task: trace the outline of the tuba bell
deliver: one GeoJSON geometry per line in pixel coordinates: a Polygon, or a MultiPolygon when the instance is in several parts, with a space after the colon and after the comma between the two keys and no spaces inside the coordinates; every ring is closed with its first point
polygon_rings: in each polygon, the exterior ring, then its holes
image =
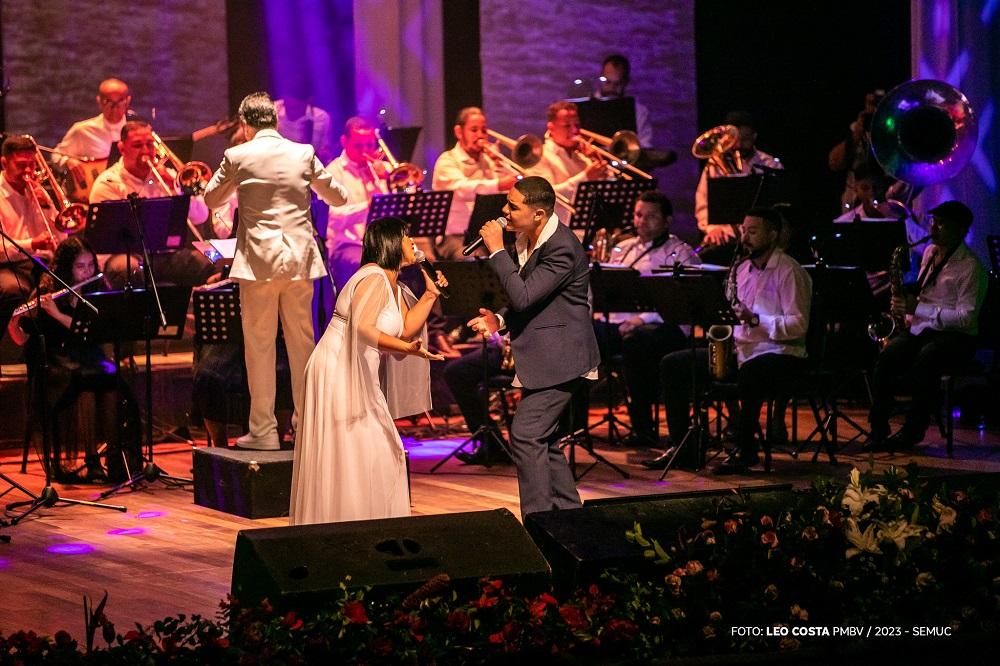
{"type": "Polygon", "coordinates": [[[708,160],[723,175],[732,175],[742,173],[743,165],[739,153],[736,149],[739,144],[739,129],[733,125],[719,125],[699,135],[693,144],[691,150],[694,157],[708,160]]]}

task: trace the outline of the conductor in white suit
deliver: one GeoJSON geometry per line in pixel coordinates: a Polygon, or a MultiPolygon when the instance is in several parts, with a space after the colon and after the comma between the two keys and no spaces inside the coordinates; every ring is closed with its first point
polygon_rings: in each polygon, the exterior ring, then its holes
{"type": "Polygon", "coordinates": [[[236,441],[241,448],[269,450],[280,449],[274,406],[276,377],[275,354],[278,321],[280,317],[289,358],[294,407],[293,426],[303,403],[305,365],[315,345],[311,307],[314,280],[327,275],[310,216],[310,188],[332,207],[345,204],[348,191],[325,171],[312,146],[286,140],[276,131],[277,115],[273,101],[265,92],[256,92],[243,98],[238,111],[241,127],[248,141],[228,149],[203,195],[210,209],[223,205],[235,190],[238,200],[239,221],[236,250],[230,277],[239,283],[247,373],[250,396],[250,432],[236,441]]]}

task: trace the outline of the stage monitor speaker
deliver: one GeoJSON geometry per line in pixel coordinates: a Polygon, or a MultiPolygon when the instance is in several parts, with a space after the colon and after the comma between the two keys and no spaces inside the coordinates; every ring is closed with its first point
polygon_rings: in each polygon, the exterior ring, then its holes
{"type": "MultiPolygon", "coordinates": [[[[700,531],[700,520],[705,511],[722,498],[737,496],[734,488],[707,491],[611,498],[587,502],[581,510],[540,512],[527,515],[524,526],[551,565],[554,584],[559,591],[570,590],[575,586],[597,581],[602,573],[609,568],[630,571],[638,571],[652,566],[643,556],[641,547],[627,541],[625,533],[639,523],[646,538],[655,538],[662,543],[676,536],[678,530],[690,525],[690,537],[700,531]]],[[[755,507],[780,509],[788,505],[793,491],[789,484],[739,488],[738,492],[747,498],[755,507]]]]}
{"type": "Polygon", "coordinates": [[[516,517],[505,508],[490,511],[246,530],[237,534],[231,592],[243,604],[256,604],[266,597],[276,609],[310,611],[335,598],[343,581],[351,590],[370,586],[378,593],[412,590],[439,574],[448,574],[456,587],[474,586],[481,577],[502,578],[530,592],[546,590],[551,577],[547,563],[516,517]]]}

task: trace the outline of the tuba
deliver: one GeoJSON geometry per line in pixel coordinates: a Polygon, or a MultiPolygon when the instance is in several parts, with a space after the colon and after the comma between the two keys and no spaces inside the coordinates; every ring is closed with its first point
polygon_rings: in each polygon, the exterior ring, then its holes
{"type": "Polygon", "coordinates": [[[696,138],[691,149],[693,156],[699,159],[707,159],[721,174],[726,176],[742,173],[743,165],[739,153],[736,149],[739,143],[739,132],[737,127],[733,125],[721,125],[708,130],[696,138]]]}
{"type": "MultiPolygon", "coordinates": [[[[891,199],[884,202],[893,210],[904,216],[909,215],[913,189],[942,182],[958,174],[975,152],[978,136],[976,119],[969,101],[962,92],[945,82],[931,79],[905,82],[889,91],[876,108],[871,123],[871,144],[874,157],[887,174],[907,185],[910,192],[903,202],[891,199]]],[[[882,313],[880,318],[867,327],[869,336],[883,347],[898,333],[906,328],[905,319],[895,317],[892,313],[882,313]]],[[[908,245],[900,245],[894,249],[889,272],[892,296],[902,294],[902,267],[908,250],[928,241],[924,238],[908,245]]]]}

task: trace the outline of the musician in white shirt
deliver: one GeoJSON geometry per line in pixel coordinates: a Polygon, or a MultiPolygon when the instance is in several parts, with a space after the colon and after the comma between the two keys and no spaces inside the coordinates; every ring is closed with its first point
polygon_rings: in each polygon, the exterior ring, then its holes
{"type": "Polygon", "coordinates": [[[125,124],[127,112],[132,99],[127,84],[118,79],[110,78],[100,83],[96,99],[101,113],[92,118],[80,121],[72,125],[55,149],[57,151],[53,156],[53,163],[72,172],[78,182],[84,180],[84,164],[81,158],[93,158],[105,161],[110,154],[111,146],[119,140],[122,128],[125,124]]]}
{"type": "Polygon", "coordinates": [[[979,317],[987,287],[987,275],[983,266],[964,241],[973,220],[972,212],[959,201],[946,201],[931,210],[931,244],[924,251],[915,292],[893,295],[890,312],[900,321],[910,317],[909,328],[893,338],[878,356],[872,377],[873,401],[869,417],[872,437],[865,450],[906,450],[921,442],[929,424],[931,408],[942,376],[948,369],[970,359],[975,352],[979,317]],[[913,396],[902,428],[890,437],[888,418],[891,412],[896,381],[902,376],[907,376],[906,387],[913,396]]]}
{"type": "MultiPolygon", "coordinates": [[[[553,187],[556,193],[573,202],[579,183],[588,180],[602,180],[608,177],[607,164],[596,155],[588,153],[587,144],[580,136],[580,122],[576,104],[565,101],[559,101],[548,106],[547,115],[546,135],[540,161],[527,170],[528,175],[536,175],[545,178],[553,187]]],[[[555,212],[563,224],[568,224],[570,215],[564,206],[557,205],[555,212]]]]}
{"type": "Polygon", "coordinates": [[[453,130],[457,140],[455,146],[438,157],[433,171],[432,190],[452,190],[453,196],[444,239],[435,249],[438,257],[444,259],[458,259],[465,241],[464,237],[478,194],[495,194],[509,191],[517,180],[517,175],[496,161],[486,149],[485,145],[488,140],[486,116],[479,107],[465,107],[459,111],[453,130]]]}

